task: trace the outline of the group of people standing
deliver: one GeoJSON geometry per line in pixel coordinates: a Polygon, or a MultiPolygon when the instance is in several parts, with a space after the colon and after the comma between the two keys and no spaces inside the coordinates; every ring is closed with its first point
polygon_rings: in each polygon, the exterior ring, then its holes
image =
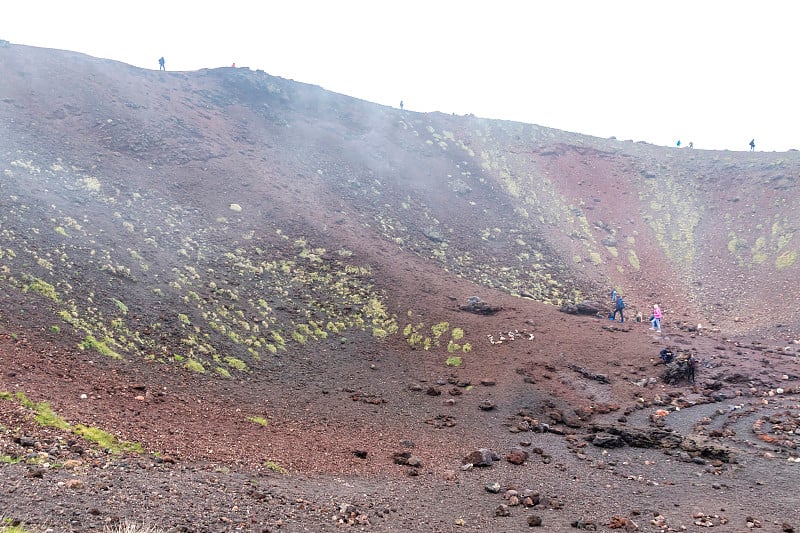
{"type": "MultiPolygon", "coordinates": [[[[659,355],[663,363],[668,366],[668,371],[665,379],[671,382],[685,377],[688,382],[693,384],[695,381],[695,370],[699,364],[695,354],[686,351],[678,356],[668,347],[662,349],[659,355]]],[[[625,323],[624,312],[626,305],[623,299],[618,293],[616,289],[611,290],[611,299],[613,307],[613,311],[609,313],[608,319],[615,322],[618,314],[620,323],[625,323]]],[[[663,313],[658,303],[653,304],[652,312],[649,319],[651,331],[657,331],[660,335],[662,332],[662,323],[663,313]]],[[[641,313],[637,313],[636,321],[643,321],[641,313]]]]}
{"type": "MultiPolygon", "coordinates": [[[[615,322],[618,313],[620,318],[620,323],[624,323],[624,310],[626,306],[624,300],[614,288],[611,293],[611,298],[613,307],[613,311],[609,315],[609,319],[615,322]]],[[[663,314],[658,304],[654,304],[653,307],[652,313],[649,319],[651,324],[650,330],[654,330],[662,334],[661,323],[663,314]]]]}

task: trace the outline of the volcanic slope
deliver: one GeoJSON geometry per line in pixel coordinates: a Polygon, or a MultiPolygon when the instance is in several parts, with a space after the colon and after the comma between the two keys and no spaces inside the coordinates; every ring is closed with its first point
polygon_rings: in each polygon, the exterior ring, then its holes
{"type": "Polygon", "coordinates": [[[346,523],[377,531],[527,530],[534,514],[552,529],[634,522],[643,530],[661,531],[703,521],[800,525],[785,473],[796,477],[797,347],[796,181],[800,160],[796,152],[775,154],[674,149],[570,133],[527,124],[388,108],[244,68],[159,73],[69,52],[13,45],[0,47],[0,236],[2,477],[0,515],[57,530],[90,531],[127,519],[185,531],[269,530],[324,531],[346,523]],[[700,358],[696,384],[668,383],[657,354],[664,346],[700,358]],[[610,288],[615,286],[629,303],[624,325],[605,318],[610,288]],[[663,336],[632,319],[658,302],[665,311],[663,336]],[[482,447],[502,456],[488,468],[470,467],[482,447]],[[500,494],[484,490],[498,482],[500,494]]]}

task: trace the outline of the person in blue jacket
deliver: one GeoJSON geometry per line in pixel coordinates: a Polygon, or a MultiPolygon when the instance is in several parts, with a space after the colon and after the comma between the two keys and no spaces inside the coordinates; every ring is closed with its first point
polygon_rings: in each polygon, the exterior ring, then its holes
{"type": "Polygon", "coordinates": [[[617,295],[616,302],[614,312],[612,316],[612,320],[616,320],[617,312],[620,316],[620,322],[624,324],[624,316],[623,311],[625,307],[625,304],[621,296],[617,295]]]}

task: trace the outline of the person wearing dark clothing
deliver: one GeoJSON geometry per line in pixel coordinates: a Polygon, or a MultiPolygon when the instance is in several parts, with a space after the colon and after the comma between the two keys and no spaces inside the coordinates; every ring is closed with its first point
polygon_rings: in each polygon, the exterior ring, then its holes
{"type": "Polygon", "coordinates": [[[618,312],[620,316],[620,322],[624,324],[624,317],[623,310],[625,306],[624,302],[621,296],[618,295],[616,299],[615,309],[611,319],[615,321],[618,312]]]}
{"type": "Polygon", "coordinates": [[[660,357],[664,363],[665,365],[670,363],[673,361],[674,357],[674,353],[670,350],[667,348],[663,348],[660,353],[660,357]]]}
{"type": "Polygon", "coordinates": [[[755,147],[755,143],[754,139],[752,139],[749,144],[751,153],[753,150],[754,152],[755,147]]]}
{"type": "Polygon", "coordinates": [[[690,383],[695,383],[695,370],[697,366],[697,360],[693,354],[690,354],[686,361],[687,368],[686,370],[687,374],[687,378],[690,383]]]}
{"type": "Polygon", "coordinates": [[[159,65],[159,70],[165,70],[165,60],[163,56],[161,57],[160,57],[158,61],[159,65]]]}

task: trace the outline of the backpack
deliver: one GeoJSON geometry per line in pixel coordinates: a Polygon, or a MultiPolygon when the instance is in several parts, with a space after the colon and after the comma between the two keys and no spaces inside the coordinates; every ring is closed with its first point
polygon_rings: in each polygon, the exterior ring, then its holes
{"type": "Polygon", "coordinates": [[[616,302],[616,308],[617,310],[621,310],[625,308],[625,304],[622,298],[618,296],[616,302]]]}

